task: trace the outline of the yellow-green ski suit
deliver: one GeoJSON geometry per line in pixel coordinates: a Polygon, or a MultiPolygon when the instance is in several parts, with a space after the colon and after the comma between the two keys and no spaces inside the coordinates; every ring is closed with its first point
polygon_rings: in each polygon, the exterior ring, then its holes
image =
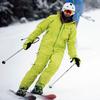
{"type": "Polygon", "coordinates": [[[36,30],[35,30],[30,34],[25,43],[31,42],[32,43],[36,38],[38,36],[45,31],[46,31],[45,35],[44,35],[40,45],[39,51],[35,62],[31,68],[27,73],[22,81],[20,85],[20,88],[23,88],[28,89],[34,81],[39,74],[41,73],[41,74],[36,84],[41,86],[44,87],[49,81],[58,69],[62,60],[64,53],[64,51],[66,47],[66,43],[67,43],[68,49],[68,53],[71,58],[76,57],[77,55],[75,46],[76,36],[76,26],[75,22],[63,23],[62,22],[60,18],[60,13],[55,14],[57,15],[52,15],[43,20],[37,27],[36,30]],[[47,62],[49,61],[49,63],[47,62]],[[45,71],[44,69],[45,67],[45,71]],[[48,63],[48,66],[47,64],[48,63]]]}

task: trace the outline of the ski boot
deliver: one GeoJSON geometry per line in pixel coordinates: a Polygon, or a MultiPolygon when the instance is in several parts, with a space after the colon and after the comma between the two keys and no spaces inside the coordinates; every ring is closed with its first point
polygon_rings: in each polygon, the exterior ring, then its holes
{"type": "Polygon", "coordinates": [[[40,86],[36,85],[32,91],[31,92],[31,93],[41,95],[43,94],[43,88],[40,86]]]}
{"type": "Polygon", "coordinates": [[[24,97],[26,94],[27,90],[23,89],[25,88],[20,88],[16,93],[16,95],[24,97]]]}

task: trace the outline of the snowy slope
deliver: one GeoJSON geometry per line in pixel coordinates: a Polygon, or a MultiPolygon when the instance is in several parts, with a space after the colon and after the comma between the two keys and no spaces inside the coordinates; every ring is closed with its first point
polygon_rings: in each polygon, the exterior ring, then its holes
{"type": "MultiPolygon", "coordinates": [[[[44,91],[45,94],[50,93],[54,93],[58,96],[56,100],[100,100],[100,61],[99,63],[100,55],[100,35],[99,31],[100,23],[100,10],[95,10],[97,11],[92,11],[88,13],[84,13],[84,15],[88,15],[92,17],[96,20],[94,23],[90,21],[88,21],[83,18],[81,18],[78,28],[77,43],[77,48],[79,56],[81,59],[81,66],[82,67],[78,68],[75,66],[57,83],[54,85],[52,89],[49,89],[47,85],[44,91]]],[[[37,53],[40,42],[40,41],[36,44],[33,45],[30,49],[26,51],[24,50],[11,59],[4,65],[1,62],[7,58],[21,48],[24,42],[19,39],[27,37],[31,31],[35,29],[36,25],[42,20],[39,21],[29,22],[25,24],[18,24],[12,25],[8,27],[0,28],[0,100],[18,100],[18,96],[17,98],[8,91],[10,89],[17,90],[21,80],[25,74],[30,68],[34,61],[36,57],[36,53],[37,53]]],[[[69,59],[67,54],[67,50],[66,49],[65,54],[61,66],[59,70],[53,78],[48,85],[52,84],[62,73],[70,67],[69,59]]],[[[34,85],[34,84],[30,87],[30,91],[34,85]]],[[[42,38],[42,36],[39,37],[42,38]]]]}

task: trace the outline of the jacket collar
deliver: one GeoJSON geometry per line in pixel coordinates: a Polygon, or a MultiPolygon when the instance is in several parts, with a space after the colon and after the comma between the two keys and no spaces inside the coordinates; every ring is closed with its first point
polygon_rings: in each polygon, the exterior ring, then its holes
{"type": "MultiPolygon", "coordinates": [[[[68,22],[66,18],[65,21],[62,17],[62,12],[57,12],[57,15],[60,19],[62,23],[75,23],[75,21],[73,20],[68,22]]],[[[69,18],[68,20],[70,20],[69,18]]]]}

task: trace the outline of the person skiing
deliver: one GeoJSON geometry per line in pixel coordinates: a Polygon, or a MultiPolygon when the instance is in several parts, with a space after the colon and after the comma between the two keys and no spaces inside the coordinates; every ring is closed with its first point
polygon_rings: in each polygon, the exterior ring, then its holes
{"type": "Polygon", "coordinates": [[[81,14],[82,15],[84,7],[83,8],[84,4],[84,0],[65,0],[65,2],[70,2],[74,4],[76,9],[75,12],[75,14],[73,16],[73,20],[76,21],[77,26],[78,25],[81,14]]]}
{"type": "Polygon", "coordinates": [[[35,61],[35,62],[31,68],[26,74],[21,83],[18,90],[17,90],[16,94],[20,96],[25,96],[27,91],[39,74],[41,75],[36,83],[36,84],[31,92],[31,93],[35,94],[39,94],[39,95],[43,94],[43,90],[45,86],[50,80],[54,74],[55,74],[59,67],[63,57],[66,46],[66,42],[67,43],[68,49],[68,53],[70,57],[75,63],[78,66],[76,67],[80,67],[80,60],[77,56],[77,51],[75,46],[76,36],[76,25],[75,21],[72,20],[72,18],[75,13],[75,8],[74,4],[69,2],[70,3],[65,3],[62,8],[62,10],[58,13],[54,15],[51,15],[42,21],[33,32],[29,35],[27,39],[23,45],[23,49],[26,50],[28,49],[35,40],[36,38],[37,37],[45,31],[46,31],[45,35],[44,35],[39,48],[39,53],[38,51],[37,57],[35,61]]]}

